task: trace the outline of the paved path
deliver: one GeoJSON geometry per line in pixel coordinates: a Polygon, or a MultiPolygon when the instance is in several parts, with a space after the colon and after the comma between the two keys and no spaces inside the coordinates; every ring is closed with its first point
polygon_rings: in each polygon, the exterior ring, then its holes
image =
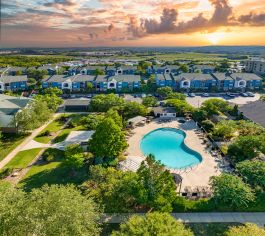
{"type": "Polygon", "coordinates": [[[51,120],[50,120],[42,126],[34,130],[25,140],[8,154],[0,163],[0,169],[4,167],[16,154],[22,150],[23,150],[23,147],[27,145],[30,142],[48,125],[57,117],[61,114],[55,113],[57,114],[54,114],[51,120]]]}
{"type": "MultiPolygon", "coordinates": [[[[172,213],[172,216],[176,218],[179,221],[186,223],[245,223],[249,222],[254,223],[260,226],[264,226],[265,224],[265,212],[254,212],[250,213],[244,212],[227,212],[225,213],[216,212],[212,213],[172,213]]],[[[132,214],[121,214],[117,215],[113,214],[106,214],[106,215],[103,219],[104,222],[111,223],[120,223],[128,219],[132,214]]],[[[138,215],[145,215],[143,214],[135,214],[138,215]]]]}

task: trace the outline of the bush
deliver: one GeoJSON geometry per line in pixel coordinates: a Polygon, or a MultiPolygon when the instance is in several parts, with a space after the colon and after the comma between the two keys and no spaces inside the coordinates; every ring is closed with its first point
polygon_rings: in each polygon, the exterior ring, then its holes
{"type": "Polygon", "coordinates": [[[49,130],[44,131],[42,134],[41,132],[41,136],[50,136],[51,135],[51,131],[49,130]]]}
{"type": "Polygon", "coordinates": [[[13,170],[13,168],[5,168],[1,170],[0,173],[0,179],[3,179],[12,174],[13,170]]]}

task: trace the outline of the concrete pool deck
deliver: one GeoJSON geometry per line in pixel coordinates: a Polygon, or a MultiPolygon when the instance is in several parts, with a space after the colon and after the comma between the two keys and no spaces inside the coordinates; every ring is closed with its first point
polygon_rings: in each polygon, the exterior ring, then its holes
{"type": "Polygon", "coordinates": [[[141,160],[144,156],[140,147],[140,143],[143,136],[152,131],[159,128],[165,128],[167,127],[172,128],[176,128],[185,131],[187,135],[185,139],[185,143],[188,147],[201,154],[203,159],[201,163],[191,169],[190,167],[186,172],[182,171],[180,172],[177,170],[172,172],[180,173],[183,179],[182,185],[182,189],[186,186],[194,187],[199,186],[209,186],[209,180],[211,176],[215,176],[220,175],[221,171],[218,166],[218,162],[208,151],[206,146],[195,132],[198,127],[196,125],[194,121],[190,120],[183,124],[179,123],[178,120],[182,118],[177,118],[169,122],[158,123],[158,120],[155,120],[144,126],[137,127],[132,130],[133,134],[128,140],[129,148],[128,146],[127,152],[128,156],[138,156],[141,160]]]}

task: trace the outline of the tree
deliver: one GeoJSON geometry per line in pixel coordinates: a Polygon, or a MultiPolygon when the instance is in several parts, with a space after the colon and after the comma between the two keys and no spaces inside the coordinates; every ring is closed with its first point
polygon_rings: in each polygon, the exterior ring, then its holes
{"type": "Polygon", "coordinates": [[[188,73],[189,71],[189,67],[185,64],[181,64],[180,66],[180,70],[184,73],[188,73]]]}
{"type": "Polygon", "coordinates": [[[64,101],[54,93],[51,94],[39,95],[35,96],[35,100],[39,100],[41,102],[46,103],[48,107],[51,111],[51,112],[55,112],[60,104],[64,101]]]}
{"type": "Polygon", "coordinates": [[[265,102],[265,95],[262,95],[260,98],[260,100],[265,102]]]}
{"type": "Polygon", "coordinates": [[[133,235],[137,236],[148,235],[158,235],[171,236],[175,235],[180,236],[194,236],[190,229],[185,228],[184,224],[175,220],[169,213],[163,213],[155,212],[153,213],[148,213],[144,216],[139,216],[135,215],[130,218],[127,222],[120,224],[120,231],[115,231],[110,235],[115,236],[120,236],[133,235]]]}
{"type": "Polygon", "coordinates": [[[30,102],[27,107],[23,108],[21,111],[17,112],[12,122],[18,129],[19,132],[25,132],[31,130],[32,130],[38,127],[48,120],[51,116],[51,112],[46,102],[39,99],[35,99],[30,102]]]}
{"type": "Polygon", "coordinates": [[[214,124],[212,121],[207,119],[208,120],[203,120],[201,123],[201,124],[203,127],[207,132],[211,132],[214,128],[215,125],[214,124]]]}
{"type": "Polygon", "coordinates": [[[93,97],[90,104],[92,111],[105,112],[106,112],[111,108],[119,108],[124,106],[125,102],[123,98],[119,97],[118,97],[114,94],[106,94],[108,95],[100,94],[102,95],[97,95],[93,97]]]}
{"type": "Polygon", "coordinates": [[[167,96],[167,99],[174,99],[185,100],[186,99],[186,95],[185,95],[181,93],[178,93],[174,92],[170,94],[167,96]]]}
{"type": "Polygon", "coordinates": [[[238,162],[255,158],[256,157],[261,153],[265,153],[265,145],[260,137],[261,136],[253,136],[249,135],[251,136],[241,136],[236,139],[236,141],[228,146],[228,151],[227,153],[234,162],[238,162]]]}
{"type": "Polygon", "coordinates": [[[154,155],[149,155],[146,160],[141,163],[140,167],[137,171],[138,177],[138,182],[141,187],[140,188],[139,196],[137,200],[139,204],[147,207],[153,210],[156,210],[164,212],[172,212],[172,204],[175,198],[176,194],[176,186],[172,176],[169,171],[165,169],[165,168],[160,162],[156,161],[154,155]]]}
{"type": "Polygon", "coordinates": [[[170,99],[166,101],[166,104],[175,108],[176,110],[177,115],[182,116],[186,113],[192,112],[194,109],[193,107],[184,100],[174,99],[170,99]]]}
{"type": "Polygon", "coordinates": [[[242,179],[236,176],[229,174],[222,174],[219,176],[215,176],[211,177],[210,184],[212,187],[214,195],[213,199],[215,200],[216,204],[223,204],[223,205],[235,208],[243,207],[247,207],[250,202],[254,201],[255,197],[250,187],[242,181],[242,179]]]}
{"type": "Polygon", "coordinates": [[[192,111],[192,116],[194,120],[198,122],[202,122],[202,121],[207,119],[207,112],[205,110],[201,109],[194,109],[193,113],[192,111]]]}
{"type": "Polygon", "coordinates": [[[232,107],[228,102],[221,99],[216,98],[212,98],[207,100],[202,103],[201,109],[205,110],[207,112],[207,116],[209,117],[213,115],[219,115],[220,113],[224,113],[229,112],[233,109],[232,107]]]}
{"type": "Polygon", "coordinates": [[[84,126],[87,130],[95,130],[97,128],[98,124],[102,122],[104,120],[105,116],[101,114],[90,114],[86,116],[85,116],[80,119],[80,124],[84,126]]]}
{"type": "Polygon", "coordinates": [[[260,125],[250,121],[244,120],[239,120],[237,124],[237,128],[239,132],[239,134],[243,136],[250,135],[260,135],[265,132],[265,129],[260,125]]]}
{"type": "Polygon", "coordinates": [[[104,71],[98,68],[94,70],[93,75],[103,75],[106,73],[104,71]]]}
{"type": "Polygon", "coordinates": [[[221,121],[215,125],[212,132],[212,136],[216,139],[226,140],[230,140],[231,138],[235,136],[235,133],[237,129],[237,126],[234,121],[230,120],[223,120],[225,121],[221,121]]]}
{"type": "Polygon", "coordinates": [[[94,87],[93,83],[89,82],[86,84],[86,89],[88,92],[92,92],[94,88],[94,87]]]}
{"type": "Polygon", "coordinates": [[[116,110],[112,109],[111,109],[107,111],[106,116],[108,118],[112,118],[114,120],[115,124],[116,124],[121,128],[123,128],[123,120],[121,116],[120,116],[116,110]]]}
{"type": "Polygon", "coordinates": [[[62,95],[62,90],[56,87],[51,87],[44,89],[43,93],[46,94],[59,96],[62,95]]]}
{"type": "Polygon", "coordinates": [[[85,190],[85,194],[90,197],[94,199],[103,208],[105,212],[115,213],[120,212],[120,213],[133,212],[136,210],[136,200],[138,191],[137,174],[133,172],[129,171],[123,172],[125,171],[118,170],[112,167],[103,168],[100,164],[95,166],[90,166],[89,171],[89,180],[82,185],[82,189],[85,190]]]}
{"type": "Polygon", "coordinates": [[[46,236],[51,235],[99,235],[100,230],[99,230],[97,222],[99,219],[99,214],[96,206],[91,199],[84,196],[73,186],[63,186],[53,185],[49,187],[46,185],[39,189],[33,189],[32,192],[26,194],[20,190],[15,189],[11,186],[7,186],[4,184],[0,184],[0,190],[1,196],[0,203],[0,235],[42,235],[46,236]]]}
{"type": "Polygon", "coordinates": [[[250,223],[247,223],[244,225],[230,227],[228,231],[226,233],[225,231],[225,236],[265,236],[265,229],[263,228],[261,228],[254,224],[250,223]]]}
{"type": "Polygon", "coordinates": [[[123,117],[127,119],[137,116],[146,116],[148,112],[148,109],[143,105],[136,102],[126,102],[125,106],[124,107],[122,112],[123,117]]]}
{"type": "Polygon", "coordinates": [[[157,92],[157,94],[164,98],[166,98],[173,93],[173,91],[171,87],[168,86],[164,87],[158,88],[156,92],[157,92]]]}
{"type": "Polygon", "coordinates": [[[148,92],[152,92],[156,91],[157,87],[155,77],[154,75],[151,75],[147,81],[147,84],[148,92]]]}
{"type": "Polygon", "coordinates": [[[94,154],[95,157],[100,157],[107,161],[108,158],[112,159],[118,157],[121,152],[127,147],[125,136],[120,127],[110,118],[106,118],[98,125],[95,132],[92,136],[92,138],[89,142],[89,147],[90,151],[94,154]]]}
{"type": "Polygon", "coordinates": [[[157,100],[155,97],[151,96],[146,96],[148,97],[144,97],[142,101],[142,104],[146,107],[152,107],[156,106],[158,101],[157,100]]]}
{"type": "Polygon", "coordinates": [[[245,178],[248,183],[255,187],[259,186],[264,189],[265,189],[265,162],[256,160],[251,161],[247,160],[246,161],[240,162],[236,165],[236,167],[239,173],[245,178]]]}

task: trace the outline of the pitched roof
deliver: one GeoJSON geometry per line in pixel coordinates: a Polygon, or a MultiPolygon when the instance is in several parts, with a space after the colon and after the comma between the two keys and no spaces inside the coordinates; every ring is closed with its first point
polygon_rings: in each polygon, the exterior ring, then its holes
{"type": "Polygon", "coordinates": [[[176,109],[172,107],[164,107],[158,106],[160,107],[154,107],[153,110],[155,113],[161,113],[159,114],[164,113],[176,113],[176,109]]]}
{"type": "Polygon", "coordinates": [[[54,75],[49,77],[46,79],[42,81],[46,82],[63,82],[71,80],[75,77],[74,76],[62,75],[54,75]]]}
{"type": "Polygon", "coordinates": [[[239,111],[243,113],[243,114],[247,119],[251,120],[256,123],[262,125],[264,128],[265,126],[265,102],[260,100],[253,102],[243,105],[239,107],[239,111]]]}
{"type": "Polygon", "coordinates": [[[72,78],[72,82],[85,82],[90,81],[90,82],[95,80],[96,76],[88,75],[77,75],[72,78]]]}
{"type": "Polygon", "coordinates": [[[116,76],[112,76],[108,77],[108,81],[110,81],[114,79],[115,80],[118,82],[137,82],[141,81],[141,76],[139,75],[114,75],[116,76]]]}
{"type": "Polygon", "coordinates": [[[90,99],[69,99],[64,102],[64,106],[88,106],[90,103],[90,99]]]}
{"type": "Polygon", "coordinates": [[[1,76],[0,78],[0,82],[6,83],[19,82],[27,82],[28,80],[28,79],[26,75],[23,75],[19,76],[1,76]]]}
{"type": "Polygon", "coordinates": [[[233,80],[233,78],[229,75],[225,73],[213,73],[212,75],[218,80],[233,80]]]}
{"type": "Polygon", "coordinates": [[[248,81],[253,80],[262,80],[262,78],[257,75],[253,73],[234,73],[230,75],[232,76],[231,77],[236,80],[241,79],[248,81]]]}
{"type": "Polygon", "coordinates": [[[173,75],[173,77],[176,81],[180,81],[184,79],[192,81],[193,80],[201,80],[199,81],[206,80],[214,80],[216,79],[209,74],[193,73],[182,73],[178,75],[173,75]]]}

